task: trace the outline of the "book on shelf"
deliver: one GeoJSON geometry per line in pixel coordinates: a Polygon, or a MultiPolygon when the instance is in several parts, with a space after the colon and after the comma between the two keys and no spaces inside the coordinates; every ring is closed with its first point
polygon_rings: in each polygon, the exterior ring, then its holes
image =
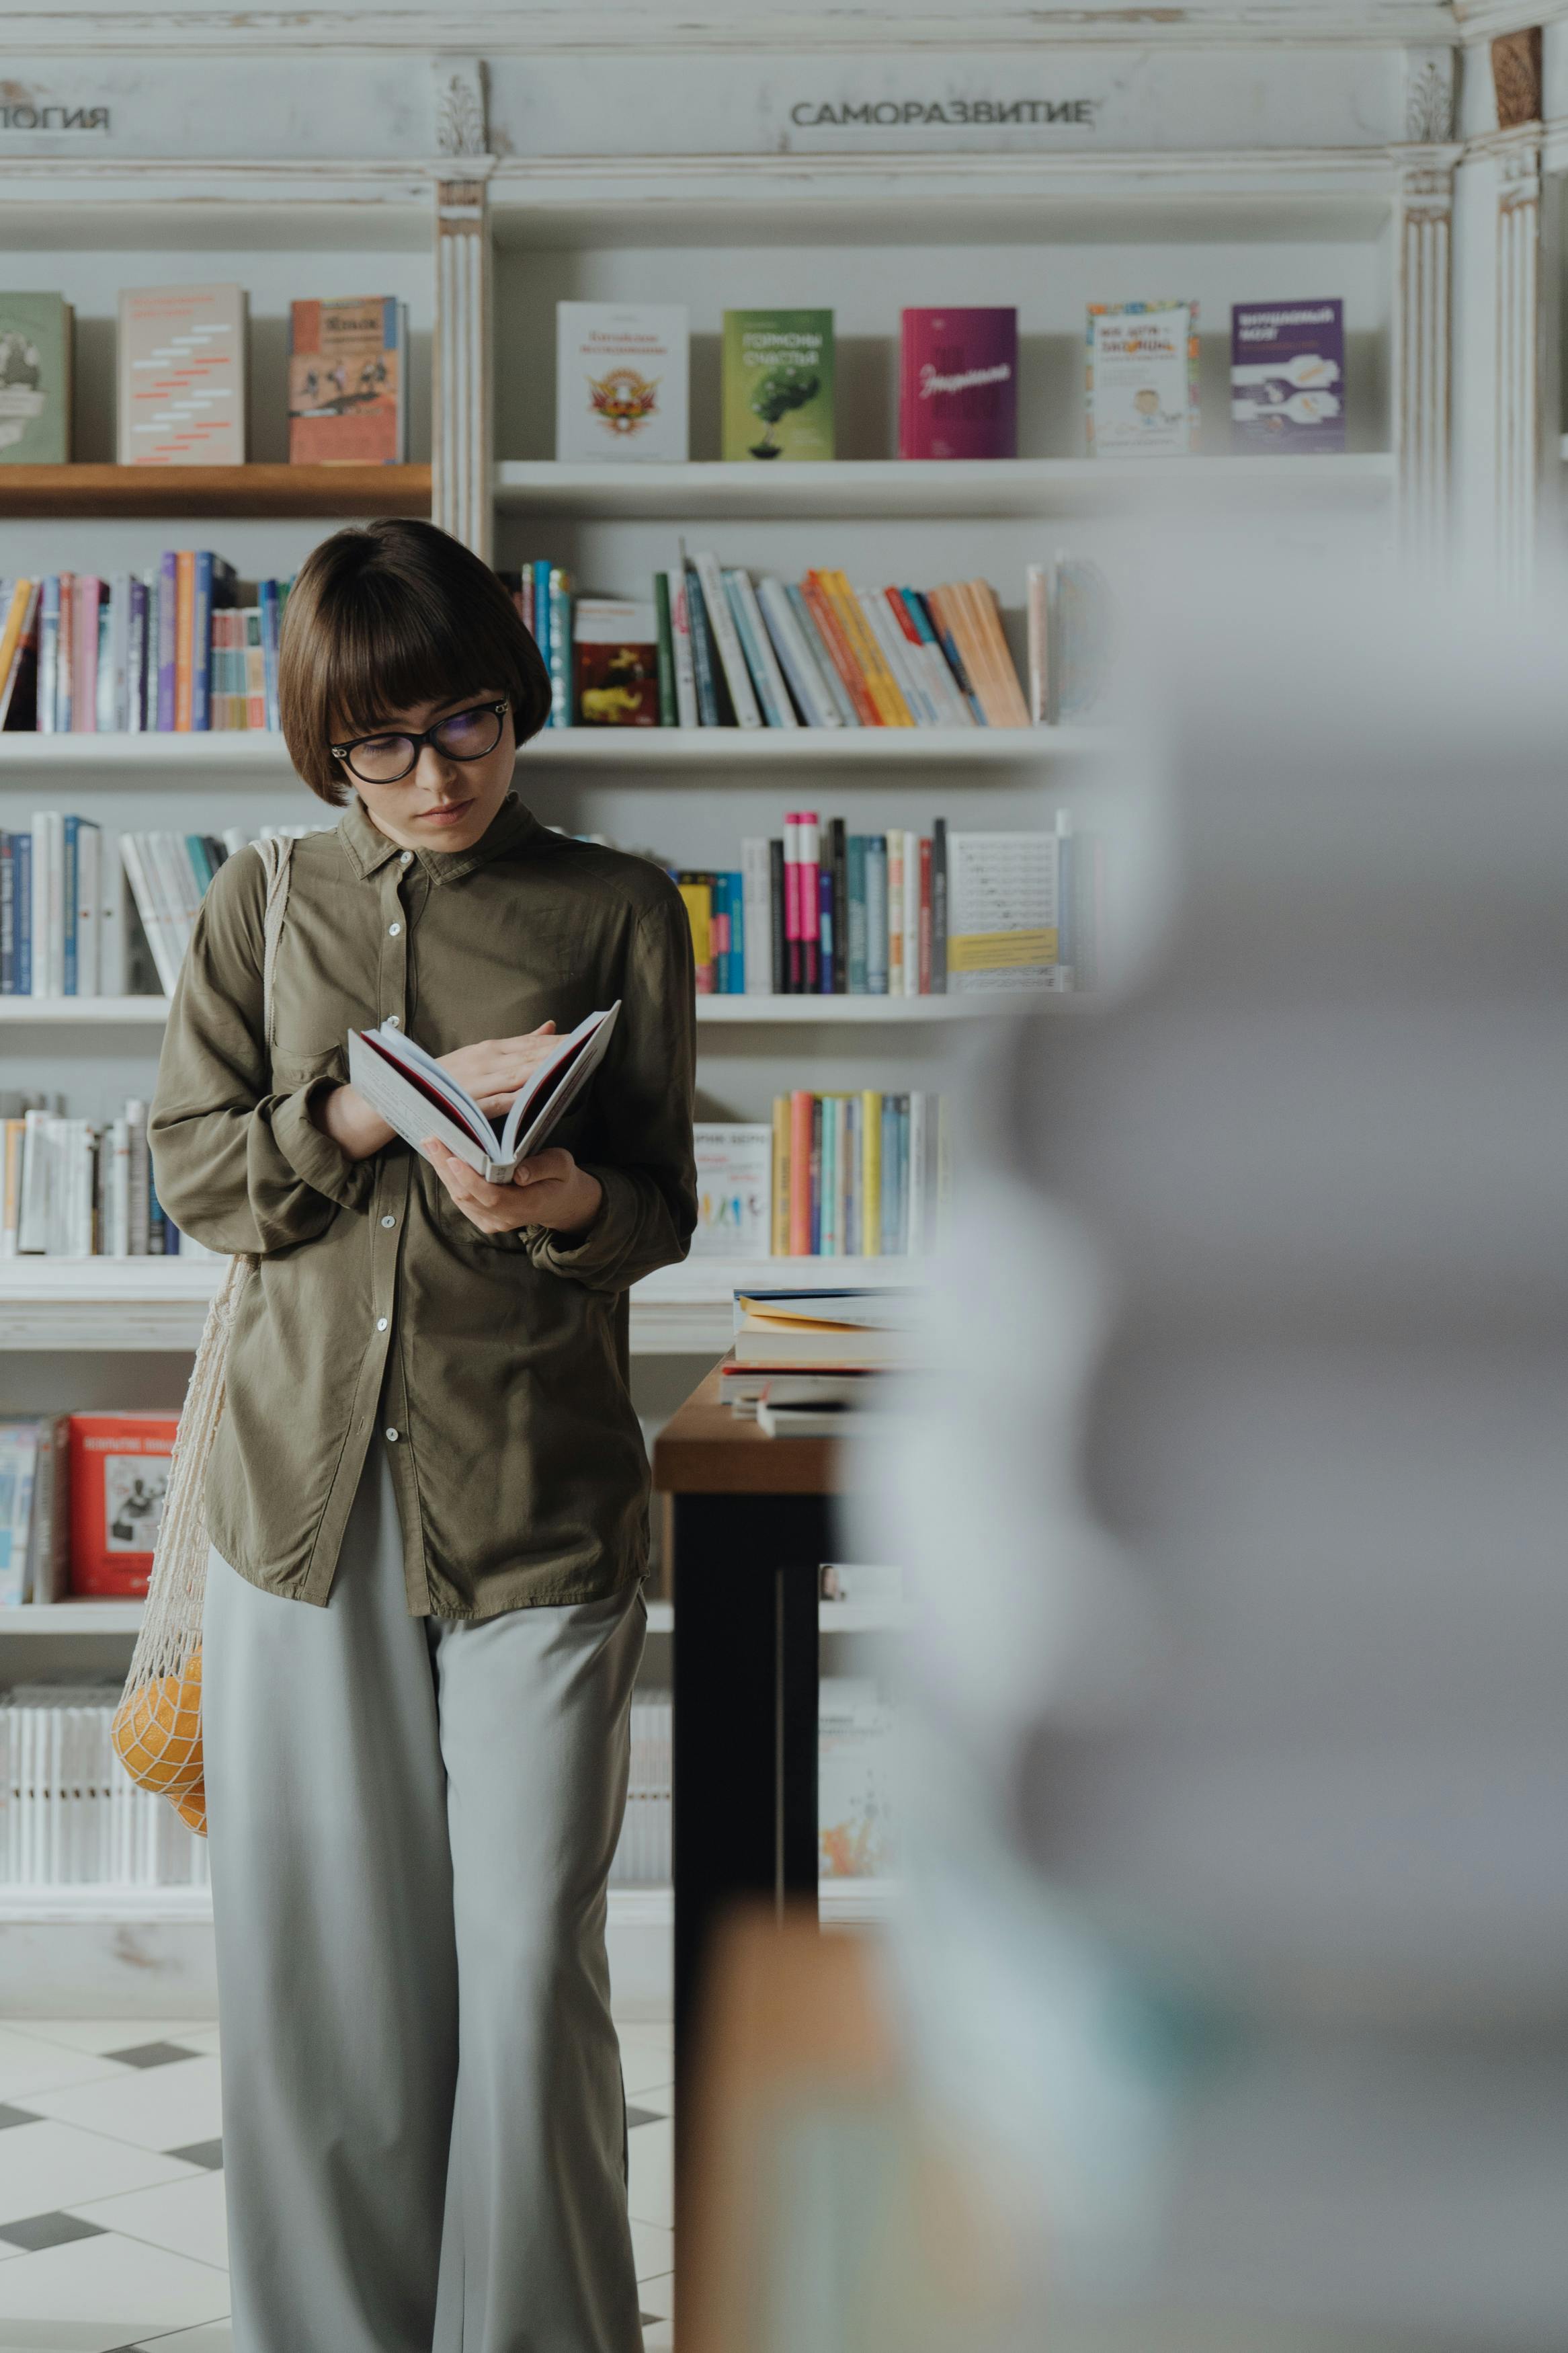
{"type": "Polygon", "coordinates": [[[0,1698],[0,1784],[8,1800],[0,1810],[0,1885],[31,1891],[57,1887],[137,1890],[205,1888],[209,1884],[206,1840],[194,1833],[160,1792],[132,1783],[115,1752],[110,1730],[121,1691],[119,1678],[109,1681],[17,1683],[0,1698]]]}
{"type": "Polygon", "coordinates": [[[1114,648],[1115,607],[1105,575],[1094,562],[1059,550],[1050,565],[1027,565],[1026,597],[1028,694],[1031,721],[1039,725],[1081,723],[1092,715],[1107,690],[1114,648]]]}
{"type": "Polygon", "coordinates": [[[900,315],[899,455],[901,459],[1009,460],[1017,455],[1017,311],[1007,306],[903,310],[900,315]]]}
{"type": "Polygon", "coordinates": [[[557,339],[556,459],[563,462],[591,460],[685,460],[689,453],[689,312],[684,305],[561,301],[556,306],[557,339]]]}
{"type": "Polygon", "coordinates": [[[473,1097],[437,1060],[401,1031],[382,1028],[348,1034],[350,1078],[374,1109],[408,1144],[423,1153],[426,1141],[434,1136],[491,1184],[510,1183],[520,1163],[546,1145],[604,1059],[619,1014],[619,999],[607,1009],[593,1013],[557,1043],[519,1092],[499,1130],[473,1097]]]}
{"type": "Polygon", "coordinates": [[[145,1103],[137,1097],[127,1100],[120,1115],[100,1124],[66,1115],[58,1094],[37,1098],[0,1095],[0,1258],[28,1256],[117,1258],[206,1254],[163,1215],[153,1184],[145,1103]]]}
{"type": "Polygon", "coordinates": [[[725,461],[828,460],[835,457],[835,338],[833,311],[818,310],[727,310],[723,314],[721,347],[721,457],[725,461]]]}
{"type": "Polygon", "coordinates": [[[1070,985],[1070,970],[1062,963],[1059,911],[1064,846],[1072,840],[1066,813],[1055,832],[947,834],[948,987],[954,995],[995,994],[1021,988],[1053,989],[1070,985]]]}
{"type": "Polygon", "coordinates": [[[36,731],[37,712],[37,617],[40,586],[37,580],[6,575],[0,578],[0,728],[36,731]]]}
{"type": "Polygon", "coordinates": [[[246,461],[247,297],[235,284],[123,290],[119,300],[118,370],[118,460],[122,465],[239,465],[246,461]]]}
{"type": "MultiPolygon", "coordinates": [[[[923,997],[954,992],[952,840],[945,818],[936,818],[929,833],[892,827],[874,834],[850,834],[843,818],[822,820],[814,809],[789,812],[780,838],[743,839],[737,869],[670,870],[690,919],[699,996],[923,997]]],[[[994,944],[984,952],[971,942],[960,952],[974,964],[984,953],[995,959],[984,984],[966,973],[964,987],[1068,989],[1088,985],[1081,973],[1093,959],[1096,902],[1076,900],[1072,935],[1085,967],[1068,962],[1065,915],[1047,976],[1040,979],[1037,958],[994,944]]],[[[1066,810],[1050,829],[1030,834],[960,836],[967,863],[984,864],[984,844],[994,840],[999,862],[1016,855],[1024,871],[1048,870],[1063,895],[1072,897],[1067,872],[1077,851],[1099,860],[1098,837],[1076,840],[1066,810]]],[[[971,912],[973,894],[966,883],[963,904],[971,912]]]]}
{"type": "Polygon", "coordinates": [[[575,602],[573,636],[576,722],[584,726],[652,727],[661,723],[661,633],[658,605],[657,583],[668,575],[656,575],[656,595],[653,603],[582,596],[575,602]]]}
{"type": "Polygon", "coordinates": [[[70,1510],[69,1590],[78,1597],[138,1599],[145,1597],[168,1483],[169,1469],[179,1418],[174,1412],[82,1412],[68,1416],[70,1510]]]}
{"type": "Polygon", "coordinates": [[[141,575],[63,573],[0,586],[0,710],[4,709],[30,657],[35,676],[30,712],[6,712],[6,723],[43,733],[172,733],[278,729],[277,671],[279,636],[290,581],[259,580],[245,603],[233,565],[210,550],[170,550],[141,575]],[[16,633],[6,624],[19,616],[16,633]]]}
{"type": "Polygon", "coordinates": [[[691,1256],[731,1259],[765,1258],[771,1253],[773,1132],[768,1124],[699,1122],[694,1129],[699,1216],[690,1244],[691,1256]]]}
{"type": "Polygon", "coordinates": [[[0,1419],[0,1608],[62,1599],[68,1589],[69,1550],[68,1417],[61,1414],[0,1419]]]}
{"type": "Polygon", "coordinates": [[[71,456],[74,317],[71,306],[58,292],[0,292],[0,464],[65,464],[71,456]]]}
{"type": "Polygon", "coordinates": [[[818,1869],[821,1879],[867,1880],[887,1877],[896,1869],[898,1855],[893,1712],[874,1678],[824,1675],[818,1688],[818,1869]]]}
{"type": "Polygon", "coordinates": [[[775,1098],[773,1116],[772,1252],[773,1256],[815,1257],[913,1256],[931,1250],[945,1219],[949,1189],[950,1139],[944,1098],[927,1092],[815,1093],[800,1090],[775,1098]]]}
{"type": "Polygon", "coordinates": [[[837,1372],[845,1367],[868,1371],[920,1365],[927,1352],[925,1293],[914,1287],[884,1285],[784,1289],[761,1286],[735,1290],[731,1363],[752,1370],[837,1372]]]}
{"type": "Polygon", "coordinates": [[[1097,457],[1134,459],[1195,453],[1199,442],[1198,302],[1170,301],[1089,305],[1086,330],[1086,428],[1089,454],[1097,457]]]}
{"type": "Polygon", "coordinates": [[[392,296],[363,296],[331,300],[301,299],[290,304],[288,374],[289,459],[291,463],[400,464],[407,458],[408,329],[406,305],[392,296]]]}
{"type": "Polygon", "coordinates": [[[1342,451],[1346,445],[1343,303],[1340,299],[1233,305],[1231,316],[1232,447],[1237,451],[1297,455],[1342,451]]]}

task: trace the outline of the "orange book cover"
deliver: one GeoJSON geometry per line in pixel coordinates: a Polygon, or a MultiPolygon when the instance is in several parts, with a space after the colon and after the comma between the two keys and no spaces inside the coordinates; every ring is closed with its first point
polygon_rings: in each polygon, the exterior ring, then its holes
{"type": "Polygon", "coordinates": [[[78,1597],[138,1599],[146,1596],[179,1416],[174,1413],[88,1412],[69,1416],[70,1561],[69,1590],[78,1597]]]}
{"type": "Polygon", "coordinates": [[[192,732],[194,707],[194,682],[193,638],[195,598],[195,551],[180,551],[176,553],[174,718],[175,732],[192,732]]]}
{"type": "Polygon", "coordinates": [[[851,585],[843,572],[828,572],[817,575],[840,621],[841,627],[855,658],[866,676],[868,690],[881,720],[885,725],[907,727],[914,723],[903,697],[869,628],[851,585]]]}
{"type": "Polygon", "coordinates": [[[811,571],[802,584],[802,593],[827,651],[863,725],[878,726],[883,723],[878,706],[871,697],[866,679],[847,642],[833,603],[823,587],[821,575],[811,571]]]}
{"type": "Polygon", "coordinates": [[[394,297],[361,297],[329,301],[301,300],[291,304],[289,367],[289,455],[291,463],[399,463],[404,457],[404,337],[399,302],[394,297]]]}
{"type": "Polygon", "coordinates": [[[972,611],[961,593],[960,584],[948,584],[926,594],[941,622],[952,638],[980,703],[986,725],[1000,725],[997,688],[987,649],[977,638],[972,611]]]}
{"type": "Polygon", "coordinates": [[[986,649],[988,677],[997,700],[997,713],[992,723],[1008,726],[1028,726],[1029,713],[1003,628],[998,601],[994,588],[984,578],[959,584],[959,592],[972,616],[974,631],[986,649]]]}
{"type": "Polygon", "coordinates": [[[814,1096],[810,1092],[795,1091],[791,1095],[789,1222],[789,1254],[811,1256],[811,1171],[813,1135],[814,1096]]]}

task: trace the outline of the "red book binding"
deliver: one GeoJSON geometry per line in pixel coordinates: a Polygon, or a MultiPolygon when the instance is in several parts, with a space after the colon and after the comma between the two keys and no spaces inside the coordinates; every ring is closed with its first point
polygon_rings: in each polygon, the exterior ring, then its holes
{"type": "Polygon", "coordinates": [[[79,1413],[69,1417],[70,1554],[69,1590],[79,1597],[140,1599],[146,1595],[179,1416],[173,1413],[79,1413]]]}

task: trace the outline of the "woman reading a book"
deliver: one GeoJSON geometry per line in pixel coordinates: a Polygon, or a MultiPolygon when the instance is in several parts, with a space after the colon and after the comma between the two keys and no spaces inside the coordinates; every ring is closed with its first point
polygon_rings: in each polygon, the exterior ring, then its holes
{"type": "Polygon", "coordinates": [[[684,1255],[696,1215],[691,1127],[695,1018],[689,926],[675,888],[653,864],[548,830],[510,789],[515,751],[546,719],[550,681],[502,585],[480,561],[426,523],[385,522],[337,533],[310,556],[288,601],[279,665],[284,734],[299,774],[341,817],[295,843],[264,1035],[265,869],[250,851],[224,865],[208,892],[173,1003],[151,1128],[158,1193],[183,1229],[218,1251],[257,1254],[230,1342],[226,1403],[206,1488],[211,1551],[203,1635],[204,1732],[222,2028],[224,2140],[237,2353],[637,2353],[641,2341],[625,2187],[626,2117],[605,1955],[605,1887],[626,1796],[629,1699],[645,1638],[647,1461],[627,1385],[627,1285],[684,1255]],[[621,1000],[604,1061],[543,1146],[495,1185],[437,1145],[411,1149],[346,1081],[348,1032],[384,1025],[423,1044],[498,1122],[560,1034],[621,1000]]]}

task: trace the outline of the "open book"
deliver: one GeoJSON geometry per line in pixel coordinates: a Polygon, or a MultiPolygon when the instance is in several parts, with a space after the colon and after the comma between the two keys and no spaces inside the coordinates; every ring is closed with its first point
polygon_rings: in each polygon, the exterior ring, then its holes
{"type": "Polygon", "coordinates": [[[516,1097],[500,1131],[470,1095],[436,1059],[402,1032],[383,1028],[348,1033],[350,1079],[374,1110],[417,1150],[433,1135],[493,1184],[510,1181],[520,1163],[545,1145],[555,1127],[586,1085],[606,1050],[620,1008],[620,999],[608,1009],[590,1014],[574,1032],[561,1038],[516,1097]]]}

